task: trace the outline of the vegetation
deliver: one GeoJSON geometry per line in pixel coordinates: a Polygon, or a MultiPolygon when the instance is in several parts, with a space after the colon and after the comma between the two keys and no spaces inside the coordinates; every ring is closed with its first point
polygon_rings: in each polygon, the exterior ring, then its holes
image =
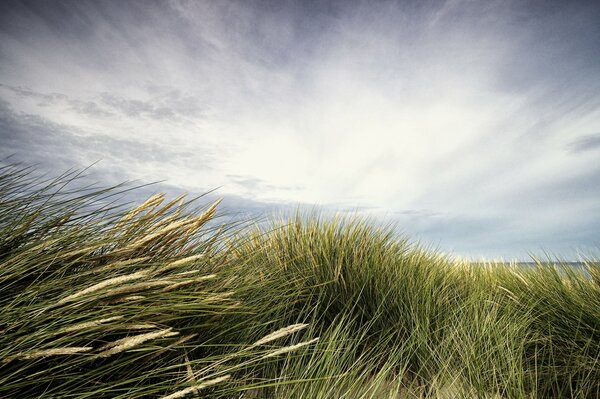
{"type": "Polygon", "coordinates": [[[600,266],[596,260],[589,260],[581,271],[556,262],[528,268],[505,264],[475,265],[449,259],[416,246],[389,230],[356,218],[299,217],[270,225],[247,227],[219,221],[216,204],[199,206],[203,198],[167,200],[161,193],[134,207],[120,205],[117,196],[128,188],[120,186],[103,189],[78,185],[77,173],[71,172],[50,180],[37,176],[32,169],[7,165],[0,172],[0,398],[140,398],[145,397],[270,398],[598,398],[600,390],[600,266]]]}

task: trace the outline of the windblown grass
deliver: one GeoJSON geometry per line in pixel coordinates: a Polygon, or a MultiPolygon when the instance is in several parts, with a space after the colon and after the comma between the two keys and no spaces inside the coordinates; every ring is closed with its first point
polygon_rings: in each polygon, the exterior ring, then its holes
{"type": "Polygon", "coordinates": [[[572,270],[568,265],[541,263],[531,269],[505,264],[475,265],[454,261],[414,245],[389,230],[356,218],[301,217],[267,226],[246,228],[219,222],[216,203],[198,207],[198,199],[168,199],[161,193],[130,209],[114,200],[127,188],[120,186],[103,189],[79,186],[71,190],[78,174],[71,172],[53,179],[38,178],[32,169],[9,166],[0,168],[0,397],[89,398],[196,397],[227,398],[371,398],[465,397],[514,398],[600,398],[600,265],[592,259],[585,270],[572,270]]]}

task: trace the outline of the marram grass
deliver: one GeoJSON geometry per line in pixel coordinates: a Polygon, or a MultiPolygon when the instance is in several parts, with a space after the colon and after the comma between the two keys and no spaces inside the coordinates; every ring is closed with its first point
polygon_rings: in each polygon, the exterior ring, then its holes
{"type": "Polygon", "coordinates": [[[475,265],[450,259],[416,246],[389,230],[357,218],[299,217],[253,228],[219,221],[218,202],[199,207],[199,199],[187,200],[159,194],[130,209],[116,200],[128,187],[95,188],[83,186],[75,171],[47,180],[31,169],[7,165],[0,168],[0,398],[511,398],[600,398],[600,265],[592,258],[581,271],[555,261],[528,268],[505,264],[475,265]]]}

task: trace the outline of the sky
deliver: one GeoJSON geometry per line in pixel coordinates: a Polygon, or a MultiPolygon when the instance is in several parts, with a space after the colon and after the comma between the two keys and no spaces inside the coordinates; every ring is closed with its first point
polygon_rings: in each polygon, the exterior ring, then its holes
{"type": "Polygon", "coordinates": [[[94,176],[106,184],[135,179],[140,182],[162,181],[165,188],[199,194],[216,188],[228,208],[263,214],[301,208],[365,215],[375,221],[393,224],[400,231],[427,246],[455,256],[473,259],[526,259],[531,255],[550,254],[573,260],[600,251],[600,2],[451,0],[445,1],[227,1],[136,1],[132,0],[6,1],[0,2],[0,159],[36,164],[43,172],[56,173],[93,164],[94,176]]]}

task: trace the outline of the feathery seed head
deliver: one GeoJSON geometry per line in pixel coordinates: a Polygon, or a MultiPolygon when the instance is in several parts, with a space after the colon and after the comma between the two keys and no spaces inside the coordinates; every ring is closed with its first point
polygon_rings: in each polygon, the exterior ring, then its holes
{"type": "Polygon", "coordinates": [[[114,229],[117,230],[121,228],[134,218],[145,210],[149,208],[158,206],[164,201],[165,195],[164,193],[160,193],[151,197],[143,203],[136,207],[131,210],[119,220],[114,229]]]}
{"type": "Polygon", "coordinates": [[[157,269],[157,272],[162,272],[188,264],[193,262],[204,257],[206,255],[202,254],[197,254],[199,255],[193,255],[167,264],[157,269]]]}
{"type": "Polygon", "coordinates": [[[311,340],[303,342],[293,345],[282,348],[275,351],[267,354],[262,357],[263,359],[273,357],[293,351],[305,346],[315,343],[319,340],[319,337],[318,337],[311,340]]]}
{"type": "Polygon", "coordinates": [[[194,386],[187,388],[164,397],[161,399],[175,399],[182,398],[186,396],[191,393],[196,392],[196,391],[216,384],[227,380],[232,376],[227,375],[210,380],[209,380],[194,386]]]}
{"type": "Polygon", "coordinates": [[[169,337],[178,335],[180,333],[174,331],[171,328],[147,333],[124,338],[107,344],[98,350],[103,351],[98,354],[99,357],[107,357],[117,353],[119,353],[135,347],[145,342],[156,339],[169,337]]]}
{"type": "Polygon", "coordinates": [[[172,291],[181,287],[211,279],[215,278],[217,276],[213,274],[214,275],[209,275],[198,278],[182,281],[168,286],[162,289],[161,292],[167,292],[172,291]]]}
{"type": "Polygon", "coordinates": [[[262,338],[250,346],[252,347],[259,346],[289,335],[305,328],[309,325],[307,324],[294,324],[289,326],[288,326],[278,330],[262,338]]]}
{"type": "Polygon", "coordinates": [[[34,350],[17,354],[18,355],[11,356],[3,360],[4,364],[16,359],[21,360],[29,360],[47,357],[51,356],[66,355],[79,354],[77,353],[87,352],[93,349],[92,347],[64,347],[60,348],[52,348],[48,349],[34,350]]]}
{"type": "Polygon", "coordinates": [[[113,321],[122,319],[124,316],[116,316],[103,319],[87,322],[76,324],[72,326],[66,327],[58,331],[60,332],[73,332],[93,327],[106,323],[113,321]]]}
{"type": "MultiPolygon", "coordinates": [[[[102,297],[108,297],[112,296],[132,293],[141,291],[146,290],[150,288],[158,287],[170,285],[176,282],[172,280],[162,279],[158,280],[138,283],[114,288],[102,295],[102,297]]],[[[129,300],[136,299],[140,299],[135,296],[128,296],[129,300]]]]}
{"type": "Polygon", "coordinates": [[[65,303],[70,302],[80,297],[90,293],[95,292],[100,290],[111,286],[120,284],[145,277],[149,273],[146,271],[141,271],[131,274],[108,279],[64,298],[59,301],[57,305],[61,305],[65,303]]]}

